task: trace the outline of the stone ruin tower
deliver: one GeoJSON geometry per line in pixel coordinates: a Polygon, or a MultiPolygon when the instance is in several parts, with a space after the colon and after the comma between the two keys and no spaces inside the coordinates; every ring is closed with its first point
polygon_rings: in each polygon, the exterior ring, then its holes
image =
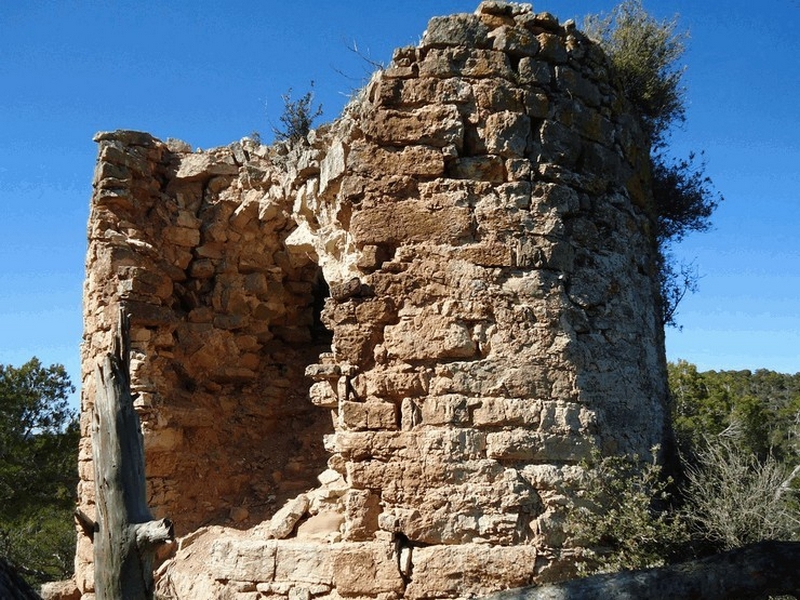
{"type": "MultiPolygon", "coordinates": [[[[89,427],[94,394],[93,368],[110,346],[120,304],[132,315],[132,379],[145,440],[150,505],[155,515],[172,517],[181,540],[158,570],[159,588],[169,598],[413,599],[469,597],[556,578],[568,572],[572,561],[562,528],[563,508],[580,483],[580,462],[595,446],[605,453],[647,452],[664,438],[666,385],[663,334],[659,316],[647,145],[598,48],[573,27],[526,5],[484,1],[475,13],[432,19],[418,47],[401,48],[333,123],[314,130],[302,144],[263,146],[249,139],[207,151],[129,131],[101,133],[90,219],[85,302],[80,503],[92,516],[93,490],[89,427]]],[[[91,542],[81,535],[77,555],[77,584],[84,598],[92,598],[91,542]]]]}

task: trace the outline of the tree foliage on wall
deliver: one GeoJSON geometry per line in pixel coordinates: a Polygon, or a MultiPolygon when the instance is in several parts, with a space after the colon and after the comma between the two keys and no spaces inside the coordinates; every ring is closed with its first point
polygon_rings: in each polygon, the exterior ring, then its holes
{"type": "Polygon", "coordinates": [[[77,457],[80,433],[76,413],[69,408],[68,399],[74,388],[62,365],[43,366],[38,359],[34,358],[20,367],[0,364],[0,552],[33,583],[68,577],[72,571],[75,537],[72,515],[75,491],[78,482],[77,457]]]}
{"type": "Polygon", "coordinates": [[[657,240],[659,255],[659,279],[662,309],[662,320],[665,325],[675,325],[676,308],[686,293],[696,289],[697,275],[690,265],[677,262],[671,248],[689,233],[709,230],[711,225],[710,218],[722,197],[715,191],[712,181],[706,174],[702,156],[692,153],[686,158],[674,158],[669,153],[669,138],[671,130],[685,121],[685,89],[681,81],[685,68],[680,65],[688,34],[677,29],[677,18],[660,21],[648,14],[640,0],[624,0],[608,16],[592,15],[586,18],[584,28],[588,35],[599,42],[609,57],[627,97],[634,107],[650,146],[652,188],[657,215],[657,240]]]}

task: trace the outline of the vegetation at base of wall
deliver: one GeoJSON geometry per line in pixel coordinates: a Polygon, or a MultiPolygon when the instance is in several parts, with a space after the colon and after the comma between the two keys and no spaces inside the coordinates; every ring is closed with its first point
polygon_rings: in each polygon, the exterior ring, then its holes
{"type": "Polygon", "coordinates": [[[674,483],[671,478],[663,478],[661,467],[654,462],[642,461],[639,456],[618,456],[602,457],[596,451],[590,460],[583,463],[586,473],[581,492],[568,513],[566,531],[573,543],[584,548],[578,568],[581,575],[658,567],[680,559],[685,555],[690,538],[688,524],[676,512],[668,509],[673,500],[674,483]]]}
{"type": "Polygon", "coordinates": [[[702,537],[719,550],[728,550],[764,540],[800,540],[800,506],[797,502],[797,492],[791,485],[798,472],[771,456],[760,459],[742,447],[735,439],[719,436],[714,439],[709,439],[699,451],[696,460],[687,469],[688,480],[685,510],[686,519],[702,537]]]}
{"type": "Polygon", "coordinates": [[[684,361],[668,364],[670,388],[673,399],[673,417],[685,475],[679,485],[664,477],[657,464],[643,462],[637,457],[594,457],[588,465],[582,492],[568,512],[567,530],[574,542],[587,546],[580,572],[584,574],[643,568],[677,562],[763,540],[800,540],[800,374],[786,375],[765,370],[749,371],[698,372],[696,367],[684,361]]]}
{"type": "Polygon", "coordinates": [[[689,233],[707,231],[711,225],[710,218],[722,198],[705,172],[705,165],[693,152],[686,158],[676,158],[669,155],[669,139],[671,130],[685,121],[685,89],[681,81],[685,68],[681,63],[689,33],[677,30],[678,16],[668,20],[659,21],[646,12],[640,0],[625,0],[614,8],[609,15],[588,15],[583,28],[605,51],[628,99],[633,106],[650,145],[650,164],[652,187],[656,216],[662,323],[676,326],[676,313],[678,305],[686,293],[695,291],[698,277],[690,265],[677,263],[671,248],[689,233]]]}
{"type": "Polygon", "coordinates": [[[8,365],[0,365],[0,553],[33,584],[69,577],[72,573],[75,543],[75,529],[73,523],[74,496],[78,481],[77,466],[78,444],[80,437],[77,415],[68,407],[68,396],[75,391],[62,365],[44,366],[34,358],[18,368],[8,365]]]}

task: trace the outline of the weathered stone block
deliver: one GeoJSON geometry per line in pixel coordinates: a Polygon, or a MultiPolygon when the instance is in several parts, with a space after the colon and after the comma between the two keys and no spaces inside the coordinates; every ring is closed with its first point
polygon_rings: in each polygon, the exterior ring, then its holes
{"type": "Polygon", "coordinates": [[[469,424],[470,420],[469,401],[466,397],[459,395],[450,395],[446,396],[427,396],[420,404],[422,424],[433,425],[452,425],[461,426],[469,424]]]}
{"type": "Polygon", "coordinates": [[[264,532],[267,537],[281,539],[285,538],[291,534],[298,522],[305,514],[309,506],[309,498],[305,494],[301,494],[296,497],[288,501],[270,520],[264,527],[264,532]]]}
{"type": "Polygon", "coordinates": [[[214,175],[233,175],[238,174],[238,167],[233,159],[232,154],[226,157],[221,159],[206,153],[196,153],[181,156],[175,179],[188,181],[209,178],[214,175]]]}
{"type": "Polygon", "coordinates": [[[384,145],[402,146],[409,144],[418,144],[437,147],[452,145],[460,148],[463,143],[464,126],[455,105],[432,105],[415,109],[402,111],[390,109],[380,109],[375,112],[373,117],[365,126],[365,134],[384,145]]]}
{"type": "Polygon", "coordinates": [[[477,404],[472,413],[473,424],[477,427],[520,426],[534,427],[539,424],[541,417],[542,405],[541,401],[525,398],[497,398],[485,397],[477,400],[477,404]]]}
{"type": "Polygon", "coordinates": [[[329,381],[318,381],[313,384],[309,390],[309,398],[314,405],[324,408],[338,408],[338,396],[333,387],[329,381]]]}
{"type": "Polygon", "coordinates": [[[396,244],[434,240],[456,244],[470,233],[471,218],[467,207],[448,205],[432,205],[428,203],[410,200],[381,203],[365,209],[353,215],[351,222],[351,233],[360,244],[396,244]]]}
{"type": "Polygon", "coordinates": [[[486,111],[485,114],[467,116],[470,123],[479,123],[485,115],[500,111],[523,112],[525,91],[513,83],[502,79],[492,79],[490,80],[477,80],[472,83],[472,87],[477,107],[486,111]]]}
{"type": "Polygon", "coordinates": [[[384,347],[390,355],[405,361],[430,360],[445,358],[465,358],[474,356],[477,348],[469,329],[465,324],[452,319],[433,315],[419,315],[413,318],[402,319],[398,324],[387,326],[384,331],[384,347]]]}
{"type": "Polygon", "coordinates": [[[348,541],[362,541],[372,539],[378,528],[378,516],[381,512],[379,495],[373,493],[368,490],[361,490],[351,489],[345,495],[345,522],[344,539],[348,541]]]}
{"type": "Polygon", "coordinates": [[[513,81],[514,74],[508,57],[505,53],[491,50],[460,48],[431,49],[420,64],[419,77],[453,78],[458,76],[477,78],[501,77],[513,81]]]}
{"type": "Polygon", "coordinates": [[[297,539],[306,541],[331,542],[337,542],[341,540],[341,528],[344,523],[345,516],[338,511],[325,510],[311,516],[306,520],[299,524],[297,530],[297,539]]]}
{"type": "Polygon", "coordinates": [[[491,267],[509,267],[514,265],[514,259],[511,248],[507,244],[496,242],[485,242],[477,244],[472,244],[459,247],[456,251],[455,255],[460,259],[478,266],[491,267]]]}
{"type": "Polygon", "coordinates": [[[555,79],[558,85],[569,91],[590,106],[599,106],[602,101],[602,96],[596,84],[587,79],[577,71],[569,66],[559,65],[555,69],[555,79]]]}
{"type": "Polygon", "coordinates": [[[422,548],[414,548],[412,558],[414,567],[412,580],[406,589],[405,598],[412,600],[447,597],[479,597],[501,589],[526,586],[535,578],[539,550],[533,546],[491,546],[483,544],[467,544],[460,546],[434,546],[422,548]]]}
{"type": "Polygon", "coordinates": [[[386,402],[369,402],[342,402],[340,409],[340,416],[345,427],[353,429],[397,429],[396,405],[386,402]]]}
{"type": "Polygon", "coordinates": [[[505,164],[502,158],[498,156],[474,156],[470,157],[463,157],[451,162],[448,166],[448,175],[456,179],[464,179],[484,181],[496,184],[501,183],[505,180],[506,176],[505,169],[505,164]]]}
{"type": "Polygon", "coordinates": [[[489,46],[489,30],[476,14],[458,14],[444,17],[435,17],[430,20],[426,31],[420,44],[420,49],[462,46],[478,48],[485,48],[489,46]]]}
{"type": "Polygon", "coordinates": [[[427,77],[420,79],[381,79],[378,84],[377,91],[377,104],[388,108],[415,107],[430,104],[455,104],[460,105],[470,102],[473,98],[472,87],[469,82],[457,77],[445,79],[427,77]]]}
{"type": "Polygon", "coordinates": [[[223,539],[213,542],[210,559],[209,569],[214,578],[220,580],[259,581],[268,582],[274,579],[276,563],[276,542],[253,540],[223,539]]]}
{"type": "Polygon", "coordinates": [[[539,57],[549,62],[556,64],[566,63],[568,56],[565,44],[562,38],[555,34],[547,33],[541,33],[537,36],[540,46],[539,57]]]}
{"type": "Polygon", "coordinates": [[[530,32],[524,29],[507,25],[503,25],[492,30],[488,37],[492,40],[492,49],[501,51],[518,58],[526,56],[528,57],[535,56],[539,50],[539,42],[535,36],[530,32]]]}
{"type": "Polygon", "coordinates": [[[185,227],[171,226],[165,228],[162,235],[165,240],[176,245],[186,247],[194,247],[200,244],[200,232],[198,229],[185,227]]]}
{"type": "Polygon", "coordinates": [[[501,432],[491,432],[486,434],[487,457],[503,460],[547,460],[559,463],[576,463],[590,455],[592,444],[592,438],[580,435],[563,435],[535,432],[524,429],[515,429],[501,432]]]}
{"type": "Polygon", "coordinates": [[[422,396],[426,391],[427,385],[425,374],[414,370],[404,370],[390,369],[374,373],[368,373],[364,375],[366,391],[366,395],[391,400],[399,400],[404,397],[411,396],[422,396]]]}
{"type": "Polygon", "coordinates": [[[526,115],[508,111],[502,111],[489,115],[486,120],[485,131],[485,141],[487,149],[490,154],[497,154],[507,158],[524,156],[528,145],[531,133],[531,125],[530,118],[526,115]]]}
{"type": "Polygon", "coordinates": [[[374,596],[385,593],[402,593],[405,586],[403,579],[397,567],[396,558],[392,557],[391,544],[371,543],[352,543],[339,546],[335,551],[333,559],[334,584],[338,592],[343,595],[364,596],[374,596]]]}
{"type": "MultiPolygon", "coordinates": [[[[320,584],[332,586],[334,581],[335,573],[334,559],[336,555],[335,546],[328,544],[323,544],[280,541],[275,543],[275,562],[274,581],[307,584],[320,584]]],[[[267,578],[262,581],[271,581],[267,578]]]]}

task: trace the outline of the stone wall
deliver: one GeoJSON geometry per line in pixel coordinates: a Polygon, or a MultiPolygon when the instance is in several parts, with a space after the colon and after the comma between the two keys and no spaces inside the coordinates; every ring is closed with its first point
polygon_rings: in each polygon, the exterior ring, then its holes
{"type": "MultiPolygon", "coordinates": [[[[432,19],[418,47],[400,49],[336,121],[311,133],[305,144],[265,147],[248,140],[205,152],[136,132],[102,133],[89,228],[83,357],[83,434],[88,435],[96,358],[108,350],[119,304],[133,315],[133,379],[145,440],[150,503],[156,514],[173,517],[182,542],[160,569],[160,590],[176,598],[456,598],[552,579],[569,571],[571,563],[561,526],[563,507],[580,483],[580,462],[596,445],[603,453],[646,452],[663,438],[666,389],[662,332],[658,312],[646,145],[600,51],[573,27],[523,5],[484,1],[475,13],[432,19]]],[[[85,598],[92,597],[91,544],[83,537],[78,548],[77,579],[85,598]]],[[[93,498],[89,439],[83,438],[80,501],[91,515],[93,498]]]]}

